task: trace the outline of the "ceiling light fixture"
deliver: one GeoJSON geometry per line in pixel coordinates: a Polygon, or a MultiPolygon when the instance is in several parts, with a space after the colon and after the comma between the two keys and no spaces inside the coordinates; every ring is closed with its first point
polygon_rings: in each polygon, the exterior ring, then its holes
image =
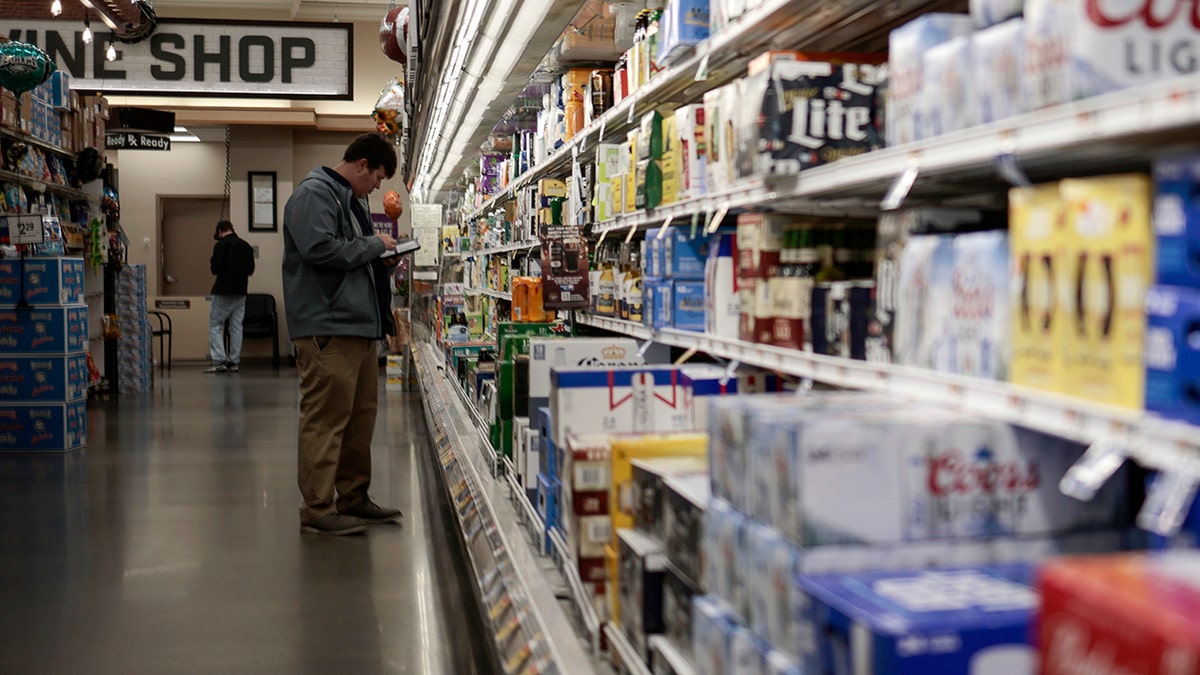
{"type": "Polygon", "coordinates": [[[88,45],[92,44],[93,40],[93,33],[90,27],[90,21],[85,18],[84,24],[84,28],[82,36],[82,41],[84,45],[88,45]]]}
{"type": "Polygon", "coordinates": [[[105,59],[109,62],[113,62],[117,60],[118,55],[116,50],[114,42],[110,40],[106,53],[105,59]]]}
{"type": "Polygon", "coordinates": [[[57,17],[61,15],[63,11],[61,0],[53,0],[50,10],[53,17],[57,17]]]}

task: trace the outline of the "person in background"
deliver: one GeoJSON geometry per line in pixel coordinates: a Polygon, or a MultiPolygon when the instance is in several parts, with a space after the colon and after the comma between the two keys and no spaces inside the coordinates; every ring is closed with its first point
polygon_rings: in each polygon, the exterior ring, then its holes
{"type": "Polygon", "coordinates": [[[395,249],[396,241],[391,235],[374,231],[366,197],[396,172],[397,158],[393,145],[380,134],[362,134],[347,147],[339,164],[332,168],[316,167],[298,184],[284,209],[283,291],[289,335],[293,341],[300,378],[300,409],[298,451],[298,485],[304,501],[299,513],[302,532],[326,535],[343,535],[364,532],[367,524],[399,522],[402,511],[377,505],[370,499],[371,449],[378,405],[377,341],[395,332],[389,307],[388,277],[400,256],[381,259],[382,253],[395,249]]]}
{"type": "Polygon", "coordinates": [[[243,339],[243,323],[249,278],[255,271],[254,251],[248,243],[238,237],[231,222],[222,220],[217,223],[214,235],[215,243],[210,261],[210,268],[216,279],[211,291],[212,298],[209,321],[210,357],[211,365],[203,370],[207,373],[238,373],[243,339]],[[227,319],[229,323],[229,349],[227,355],[224,338],[224,325],[227,319]]]}

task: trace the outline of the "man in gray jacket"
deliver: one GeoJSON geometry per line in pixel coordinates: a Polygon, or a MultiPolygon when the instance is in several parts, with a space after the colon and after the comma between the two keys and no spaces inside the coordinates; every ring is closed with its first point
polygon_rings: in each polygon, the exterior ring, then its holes
{"type": "Polygon", "coordinates": [[[298,483],[304,502],[300,510],[301,530],[314,534],[341,535],[366,531],[366,524],[398,522],[402,512],[375,504],[367,495],[371,477],[371,448],[378,404],[377,341],[394,332],[389,308],[388,275],[400,256],[381,259],[383,252],[396,248],[393,236],[374,232],[366,197],[396,172],[397,160],[393,146],[379,134],[364,134],[350,143],[337,167],[317,167],[296,187],[284,210],[283,288],[288,331],[295,347],[301,393],[298,453],[298,483]]]}

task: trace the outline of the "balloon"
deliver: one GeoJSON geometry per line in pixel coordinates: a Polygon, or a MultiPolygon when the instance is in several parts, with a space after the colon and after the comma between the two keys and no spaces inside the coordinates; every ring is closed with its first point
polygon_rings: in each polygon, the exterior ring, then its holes
{"type": "Polygon", "coordinates": [[[0,85],[18,96],[35,88],[49,78],[56,68],[46,53],[34,45],[20,42],[7,42],[0,45],[0,85]]]}
{"type": "Polygon", "coordinates": [[[399,135],[406,120],[404,108],[405,95],[403,81],[399,78],[394,78],[382,91],[373,113],[373,119],[379,132],[385,135],[393,137],[399,135]]]}
{"type": "Polygon", "coordinates": [[[391,8],[381,22],[379,35],[381,50],[388,58],[404,65],[407,61],[407,38],[408,6],[391,8]]]}
{"type": "Polygon", "coordinates": [[[392,220],[395,221],[402,215],[404,209],[400,195],[395,190],[390,190],[385,193],[383,201],[385,214],[392,220]]]}

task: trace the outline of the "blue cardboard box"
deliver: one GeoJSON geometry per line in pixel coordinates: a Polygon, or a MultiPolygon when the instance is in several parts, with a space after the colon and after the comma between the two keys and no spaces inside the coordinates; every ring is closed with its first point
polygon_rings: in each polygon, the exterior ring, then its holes
{"type": "Polygon", "coordinates": [[[1200,289],[1171,286],[1153,286],[1146,296],[1147,328],[1144,357],[1146,372],[1145,407],[1147,411],[1193,423],[1200,423],[1200,289]]]}
{"type": "Polygon", "coordinates": [[[86,400],[68,403],[20,403],[6,402],[0,406],[0,451],[16,450],[63,451],[82,447],[86,442],[86,400]]]}
{"type": "Polygon", "coordinates": [[[23,263],[16,259],[0,260],[0,305],[12,306],[21,300],[21,272],[23,268],[25,280],[24,297],[29,304],[36,306],[78,304],[84,302],[84,262],[82,258],[27,258],[23,263]]]}
{"type": "Polygon", "coordinates": [[[551,440],[552,428],[552,418],[549,406],[538,407],[534,412],[533,424],[540,438],[541,455],[539,457],[539,473],[554,478],[558,478],[558,463],[551,440]]]}
{"type": "Polygon", "coordinates": [[[31,309],[0,308],[0,351],[45,354],[51,353],[64,354],[86,351],[88,345],[87,324],[87,307],[83,305],[62,307],[35,307],[31,309]]]}
{"type": "Polygon", "coordinates": [[[797,606],[801,617],[801,657],[805,673],[816,675],[855,675],[862,672],[877,675],[927,675],[931,673],[971,673],[975,675],[1006,675],[1036,671],[1037,655],[1031,643],[1031,624],[1038,607],[1038,594],[1032,586],[1034,566],[1024,564],[920,571],[869,572],[824,576],[800,576],[797,581],[803,598],[797,606]]]}
{"type": "Polygon", "coordinates": [[[536,508],[547,529],[560,529],[559,510],[560,486],[558,479],[540,473],[537,478],[537,495],[536,508]]]}
{"type": "Polygon", "coordinates": [[[673,284],[670,280],[658,279],[645,279],[643,283],[643,323],[653,328],[672,327],[673,300],[673,284]]]}
{"type": "Polygon", "coordinates": [[[665,253],[666,247],[664,240],[659,238],[660,228],[649,228],[645,234],[642,265],[643,277],[648,278],[665,278],[667,274],[665,253]]]}
{"type": "Polygon", "coordinates": [[[703,281],[675,281],[672,290],[672,315],[674,328],[700,332],[705,331],[705,301],[704,297],[705,285],[703,281]]]}
{"type": "Polygon", "coordinates": [[[690,227],[672,227],[658,243],[662,248],[664,267],[663,276],[678,280],[704,280],[708,255],[708,236],[701,232],[692,238],[690,227]]]}
{"type": "Polygon", "coordinates": [[[80,353],[69,355],[48,355],[42,356],[0,354],[0,398],[11,400],[27,400],[65,402],[86,399],[88,382],[87,354],[80,353]]]}
{"type": "Polygon", "coordinates": [[[1155,193],[1153,225],[1157,240],[1156,284],[1200,287],[1200,186],[1200,156],[1165,158],[1156,161],[1153,170],[1155,193]]]}

